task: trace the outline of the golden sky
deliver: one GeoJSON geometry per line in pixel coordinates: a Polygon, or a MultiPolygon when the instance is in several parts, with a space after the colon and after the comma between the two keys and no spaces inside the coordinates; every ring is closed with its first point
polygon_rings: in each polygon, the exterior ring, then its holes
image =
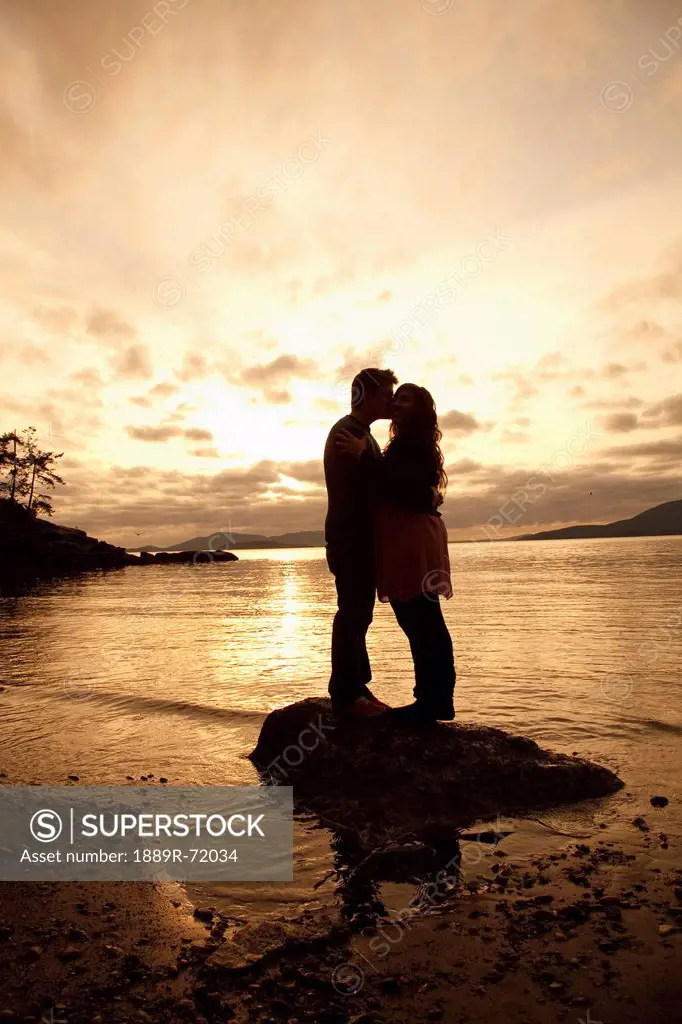
{"type": "Polygon", "coordinates": [[[444,511],[452,538],[481,535],[481,526],[502,515],[502,535],[562,523],[613,520],[680,496],[682,441],[682,134],[682,0],[333,0],[163,0],[154,4],[132,0],[0,0],[0,142],[3,187],[0,193],[0,430],[36,425],[46,446],[65,453],[54,519],[122,544],[167,543],[222,529],[270,534],[321,527],[326,506],[320,455],[329,426],[346,411],[351,377],[364,365],[378,363],[432,390],[441,416],[450,483],[444,511]],[[542,498],[511,500],[538,478],[546,485],[542,498]]]}

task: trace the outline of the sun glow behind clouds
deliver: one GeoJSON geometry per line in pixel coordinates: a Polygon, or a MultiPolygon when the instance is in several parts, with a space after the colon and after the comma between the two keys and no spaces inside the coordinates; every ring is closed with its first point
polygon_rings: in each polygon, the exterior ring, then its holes
{"type": "MultiPolygon", "coordinates": [[[[182,5],[157,37],[148,36],[115,78],[97,63],[135,23],[129,3],[65,0],[36,17],[31,5],[0,0],[0,86],[21,105],[0,119],[5,184],[0,197],[0,322],[7,336],[0,430],[34,422],[42,434],[63,421],[66,433],[53,442],[88,469],[72,474],[57,517],[88,527],[88,508],[125,503],[137,530],[150,524],[133,481],[146,479],[145,500],[158,487],[168,524],[184,495],[240,478],[244,501],[269,493],[266,527],[319,526],[322,518],[314,485],[290,477],[270,484],[271,463],[320,461],[327,429],[348,410],[350,380],[359,367],[374,362],[432,390],[441,416],[452,410],[473,417],[474,426],[445,431],[447,459],[477,460],[495,471],[533,472],[585,422],[585,401],[609,401],[614,412],[630,396],[652,405],[675,389],[676,364],[659,356],[680,337],[676,299],[666,307],[599,312],[598,303],[613,290],[650,274],[664,250],[679,246],[680,181],[668,170],[680,166],[680,60],[676,51],[621,114],[603,108],[600,90],[659,40],[680,14],[669,0],[574,0],[566,6],[543,0],[461,2],[438,18],[412,0],[332,5],[203,2],[182,5]],[[239,212],[241,205],[316,131],[331,141],[248,227],[237,229],[204,275],[187,276],[189,254],[239,212]],[[451,302],[436,308],[428,323],[401,335],[399,327],[453,270],[461,281],[451,302]],[[103,71],[94,108],[76,116],[63,103],[64,88],[91,67],[103,71]],[[185,290],[177,307],[164,308],[153,288],[164,275],[177,275],[185,290]],[[506,240],[494,257],[472,274],[471,253],[499,231],[506,240]],[[316,364],[290,374],[257,375],[278,357],[316,364]],[[670,338],[632,336],[633,324],[647,318],[670,330],[670,338]],[[573,365],[565,374],[543,375],[541,359],[564,352],[573,365]],[[628,364],[628,374],[606,380],[601,368],[616,361],[628,364]],[[92,310],[108,311],[110,330],[91,330],[92,310]],[[177,392],[153,391],[163,381],[178,383],[177,392]],[[126,469],[127,493],[116,487],[126,469]]],[[[92,527],[117,540],[116,523],[92,512],[92,527]]],[[[188,512],[188,535],[204,533],[207,523],[188,512]]],[[[148,542],[178,537],[161,523],[148,542]]],[[[614,487],[614,504],[643,485],[614,487]]],[[[383,444],[387,424],[377,422],[373,430],[383,444]]]]}
{"type": "MultiPolygon", "coordinates": [[[[311,421],[312,394],[324,392],[324,387],[290,385],[293,403],[272,404],[262,392],[231,388],[217,380],[204,390],[204,398],[199,403],[201,424],[212,432],[222,457],[228,459],[231,464],[243,466],[266,459],[278,462],[302,461],[319,456],[320,438],[325,431],[325,414],[315,412],[311,421]],[[285,416],[289,424],[284,429],[282,421],[285,416]],[[296,398],[299,390],[305,392],[301,399],[296,398]]],[[[332,418],[338,418],[346,411],[339,406],[338,416],[332,413],[332,418]]]]}

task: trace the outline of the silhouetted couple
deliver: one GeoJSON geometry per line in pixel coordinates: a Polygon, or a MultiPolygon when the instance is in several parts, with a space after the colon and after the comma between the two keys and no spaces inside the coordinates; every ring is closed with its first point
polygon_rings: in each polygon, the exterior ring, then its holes
{"type": "Polygon", "coordinates": [[[442,614],[439,596],[452,596],[446,527],[438,509],[443,500],[446,483],[435,404],[427,389],[406,383],[393,392],[398,380],[391,370],[363,369],[353,380],[351,412],[332,427],[325,446],[324,463],[328,500],[325,534],[327,562],[336,582],[338,605],[332,632],[332,669],[329,691],[334,711],[356,717],[386,715],[407,725],[454,719],[453,695],[456,677],[452,642],[442,614]],[[365,641],[377,594],[381,602],[390,602],[398,622],[409,641],[415,669],[414,703],[394,709],[377,699],[368,688],[372,675],[365,641]],[[372,421],[390,418],[390,439],[383,453],[369,430],[372,421]]]}

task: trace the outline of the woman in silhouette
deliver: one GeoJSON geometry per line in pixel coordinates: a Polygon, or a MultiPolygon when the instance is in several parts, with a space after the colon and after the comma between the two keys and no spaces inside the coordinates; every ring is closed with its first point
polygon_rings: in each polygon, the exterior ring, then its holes
{"type": "MultiPolygon", "coordinates": [[[[377,591],[380,602],[390,602],[399,624],[409,640],[415,671],[414,704],[388,710],[386,714],[399,722],[418,724],[454,718],[453,696],[456,677],[452,642],[442,614],[439,597],[452,597],[447,531],[438,507],[444,498],[447,482],[434,400],[425,388],[412,384],[403,384],[397,390],[393,400],[389,439],[378,467],[374,512],[377,591]]],[[[344,450],[359,455],[367,442],[344,431],[338,443],[344,450]]]]}

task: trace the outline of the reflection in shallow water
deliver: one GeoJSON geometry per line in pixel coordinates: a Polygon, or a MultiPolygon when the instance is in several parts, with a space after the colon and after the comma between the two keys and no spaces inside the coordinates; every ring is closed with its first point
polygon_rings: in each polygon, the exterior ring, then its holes
{"type": "MultiPolygon", "coordinates": [[[[177,784],[252,784],[259,780],[246,756],[254,746],[263,717],[273,708],[326,690],[335,591],[321,549],[243,552],[238,562],[218,565],[138,567],[41,586],[30,596],[0,599],[0,634],[4,656],[0,665],[0,767],[12,782],[60,783],[73,772],[85,783],[116,784],[151,773],[177,784]]],[[[650,539],[451,545],[455,597],[442,607],[455,642],[458,669],[457,718],[505,728],[566,752],[577,751],[618,771],[634,796],[679,791],[681,779],[682,537],[650,539]]],[[[369,638],[375,693],[392,704],[411,700],[412,672],[408,647],[389,606],[377,606],[369,638]]],[[[324,900],[336,881],[315,890],[311,887],[334,866],[327,835],[299,825],[296,897],[324,900]]],[[[627,795],[608,803],[601,816],[616,815],[627,795]]],[[[250,886],[231,895],[238,902],[255,898],[250,886]]]]}

